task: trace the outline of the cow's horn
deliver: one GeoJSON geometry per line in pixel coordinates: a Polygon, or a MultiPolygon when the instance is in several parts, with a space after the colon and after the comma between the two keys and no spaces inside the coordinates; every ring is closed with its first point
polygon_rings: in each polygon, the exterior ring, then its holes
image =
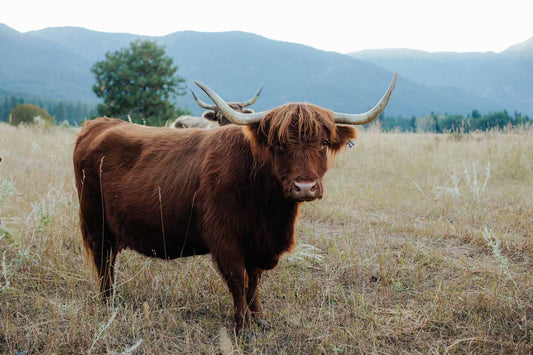
{"type": "Polygon", "coordinates": [[[264,83],[259,89],[255,95],[250,99],[244,102],[240,103],[243,107],[246,107],[251,105],[255,103],[258,99],[263,89],[264,83]]]}
{"type": "Polygon", "coordinates": [[[378,117],[383,112],[389,101],[396,84],[398,74],[395,73],[392,81],[386,93],[376,105],[371,109],[365,113],[357,114],[350,114],[333,112],[333,117],[336,123],[341,124],[345,124],[360,125],[368,123],[372,121],[378,117]]]}
{"type": "Polygon", "coordinates": [[[204,102],[198,98],[194,92],[194,91],[191,90],[191,92],[195,100],[199,106],[205,109],[212,110],[214,110],[216,107],[216,105],[211,105],[204,102]]]}
{"type": "Polygon", "coordinates": [[[242,125],[247,125],[258,122],[266,115],[267,111],[260,112],[247,114],[238,112],[234,110],[217,94],[210,88],[201,82],[195,81],[195,84],[201,88],[213,101],[227,119],[231,122],[235,124],[242,125]]]}

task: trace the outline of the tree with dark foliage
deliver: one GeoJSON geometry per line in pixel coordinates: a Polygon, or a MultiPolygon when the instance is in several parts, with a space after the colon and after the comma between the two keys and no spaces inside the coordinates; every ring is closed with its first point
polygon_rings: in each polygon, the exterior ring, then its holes
{"type": "Polygon", "coordinates": [[[184,112],[176,108],[169,100],[185,94],[184,80],[176,74],[178,68],[174,66],[172,58],[166,56],[164,48],[149,40],[137,40],[130,43],[130,47],[113,52],[105,53],[106,60],[95,63],[91,69],[96,78],[96,83],[92,89],[98,97],[103,98],[104,102],[98,105],[98,114],[126,119],[129,115],[134,122],[158,126],[164,125],[166,121],[180,115],[184,112]]]}

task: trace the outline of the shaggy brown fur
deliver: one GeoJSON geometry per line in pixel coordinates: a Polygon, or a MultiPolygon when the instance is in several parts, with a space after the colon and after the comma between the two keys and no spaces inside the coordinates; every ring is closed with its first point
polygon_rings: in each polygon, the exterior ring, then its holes
{"type": "Polygon", "coordinates": [[[263,271],[275,267],[281,255],[291,249],[294,243],[294,227],[300,201],[322,197],[322,178],[327,169],[328,150],[333,154],[341,150],[347,140],[355,137],[355,128],[334,125],[330,111],[307,104],[289,104],[273,110],[260,123],[245,127],[231,125],[211,130],[174,130],[141,126],[110,118],[98,118],[85,124],[76,141],[73,160],[80,207],[80,225],[85,247],[91,254],[100,279],[100,289],[106,298],[112,293],[115,258],[122,249],[129,248],[148,256],[168,259],[210,253],[233,297],[237,330],[249,326],[253,316],[263,317],[258,285],[263,271]],[[316,181],[318,190],[311,198],[294,198],[296,181],[316,181]]]}

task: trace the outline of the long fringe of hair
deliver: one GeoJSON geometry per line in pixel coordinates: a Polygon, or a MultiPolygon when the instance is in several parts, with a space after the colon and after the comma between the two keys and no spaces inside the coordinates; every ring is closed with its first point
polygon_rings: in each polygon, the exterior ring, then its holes
{"type": "Polygon", "coordinates": [[[267,139],[266,144],[271,145],[278,143],[284,144],[289,143],[296,143],[309,141],[316,139],[323,127],[328,131],[329,139],[333,142],[337,141],[338,137],[331,111],[312,104],[302,103],[293,103],[281,106],[269,113],[260,123],[258,128],[261,133],[267,139]]]}

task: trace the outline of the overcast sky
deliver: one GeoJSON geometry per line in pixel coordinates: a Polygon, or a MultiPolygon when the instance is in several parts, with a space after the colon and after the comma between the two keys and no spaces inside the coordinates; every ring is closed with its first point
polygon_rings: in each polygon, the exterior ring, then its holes
{"type": "Polygon", "coordinates": [[[160,36],[183,30],[190,30],[210,32],[236,30],[254,33],[272,39],[300,43],[320,49],[345,53],[364,49],[385,48],[410,48],[431,51],[492,51],[499,52],[514,44],[533,37],[533,0],[386,0],[344,1],[336,0],[308,1],[274,0],[264,1],[244,0],[178,0],[171,1],[155,0],[135,1],[93,0],[89,1],[67,0],[0,0],[0,22],[22,32],[60,26],[75,26],[105,32],[124,32],[143,35],[160,36]]]}

